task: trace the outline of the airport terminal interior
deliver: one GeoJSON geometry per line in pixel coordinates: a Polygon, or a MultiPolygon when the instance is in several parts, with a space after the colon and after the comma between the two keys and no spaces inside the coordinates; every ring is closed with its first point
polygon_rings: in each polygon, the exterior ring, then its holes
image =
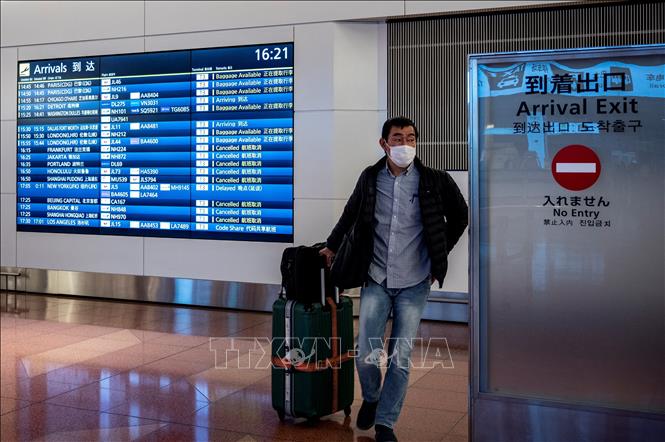
{"type": "MultiPolygon", "coordinates": [[[[374,432],[358,430],[354,424],[355,414],[347,418],[341,411],[312,424],[301,418],[292,424],[281,423],[271,403],[269,364],[250,363],[248,350],[226,356],[224,338],[241,338],[252,344],[255,337],[263,341],[271,336],[271,314],[217,309],[201,309],[93,299],[19,294],[15,311],[13,293],[9,298],[10,313],[3,310],[1,317],[2,440],[60,440],[214,441],[329,440],[373,440],[374,432]]],[[[443,357],[431,357],[431,363],[412,369],[403,415],[396,429],[404,440],[460,442],[467,440],[468,326],[459,324],[423,320],[418,333],[420,338],[447,336],[450,353],[443,357]]],[[[354,412],[362,401],[356,374],[354,412]]]]}
{"type": "MultiPolygon", "coordinates": [[[[166,1],[1,1],[0,231],[0,441],[390,441],[389,423],[400,442],[661,442],[665,440],[665,199],[665,2],[609,0],[166,1]],[[410,376],[398,367],[383,393],[376,429],[357,418],[363,401],[354,351],[363,301],[369,329],[376,311],[408,311],[394,331],[412,336],[416,305],[424,312],[410,347],[410,376]],[[321,263],[330,260],[332,279],[318,280],[321,263]],[[394,299],[367,301],[370,287],[394,299]],[[327,339],[316,354],[306,339],[327,339]],[[335,301],[332,277],[346,298],[335,301]],[[405,116],[409,124],[383,124],[405,116]]],[[[390,343],[374,362],[390,358],[390,343]]]]}

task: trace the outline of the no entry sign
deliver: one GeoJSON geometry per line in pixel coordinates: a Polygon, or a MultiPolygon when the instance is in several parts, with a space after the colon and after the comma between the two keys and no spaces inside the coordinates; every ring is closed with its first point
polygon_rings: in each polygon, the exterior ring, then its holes
{"type": "Polygon", "coordinates": [[[561,149],[553,158],[551,168],[552,174],[557,183],[568,190],[575,191],[585,190],[593,185],[600,176],[601,168],[600,160],[594,151],[588,147],[581,145],[570,145],[561,149]]]}

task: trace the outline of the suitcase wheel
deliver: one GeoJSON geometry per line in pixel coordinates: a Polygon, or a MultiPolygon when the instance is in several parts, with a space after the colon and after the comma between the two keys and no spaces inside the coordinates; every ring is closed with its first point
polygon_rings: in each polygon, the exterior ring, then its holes
{"type": "Polygon", "coordinates": [[[285,414],[283,410],[279,410],[277,411],[279,419],[279,420],[283,422],[285,419],[285,414]]]}
{"type": "Polygon", "coordinates": [[[344,408],[344,412],[345,416],[350,416],[351,414],[351,406],[348,406],[344,408]]]}

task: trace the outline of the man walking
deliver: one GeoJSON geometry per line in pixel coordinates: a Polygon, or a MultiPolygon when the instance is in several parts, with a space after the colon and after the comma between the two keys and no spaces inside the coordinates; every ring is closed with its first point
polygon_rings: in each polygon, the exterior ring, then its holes
{"type": "MultiPolygon", "coordinates": [[[[437,280],[441,287],[447,270],[447,256],[468,225],[468,207],[459,189],[449,174],[425,166],[416,158],[417,128],[413,121],[402,116],[388,120],[384,123],[379,143],[387,156],[363,171],[340,219],[327,240],[327,247],[319,252],[326,257],[328,265],[332,265],[336,253],[352,228],[355,232],[352,254],[361,257],[359,268],[366,277],[362,288],[358,339],[357,368],[362,389],[363,403],[358,413],[356,426],[363,431],[375,426],[376,441],[398,441],[392,429],[399,416],[408,384],[411,340],[415,338],[432,283],[437,280]],[[392,310],[393,316],[392,332],[388,350],[389,366],[382,386],[379,362],[386,325],[392,310]]],[[[337,259],[349,259],[346,254],[337,259]]]]}

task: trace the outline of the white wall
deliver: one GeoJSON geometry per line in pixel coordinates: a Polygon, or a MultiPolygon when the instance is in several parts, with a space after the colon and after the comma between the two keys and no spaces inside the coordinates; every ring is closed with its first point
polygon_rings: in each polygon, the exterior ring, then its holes
{"type": "MultiPolygon", "coordinates": [[[[154,238],[51,234],[15,232],[16,64],[19,59],[49,58],[291,41],[295,43],[295,150],[294,154],[295,244],[304,244],[324,240],[336,221],[361,170],[382,155],[377,143],[381,125],[386,116],[386,17],[488,7],[487,2],[403,1],[284,1],[237,2],[179,1],[3,2],[1,18],[1,170],[0,265],[9,266],[266,283],[278,283],[279,277],[278,264],[284,244],[154,238]]],[[[451,256],[450,274],[443,289],[467,292],[466,235],[451,256]]],[[[455,173],[454,177],[466,195],[467,173],[455,173]]],[[[525,5],[524,1],[490,2],[494,6],[525,5]]]]}

